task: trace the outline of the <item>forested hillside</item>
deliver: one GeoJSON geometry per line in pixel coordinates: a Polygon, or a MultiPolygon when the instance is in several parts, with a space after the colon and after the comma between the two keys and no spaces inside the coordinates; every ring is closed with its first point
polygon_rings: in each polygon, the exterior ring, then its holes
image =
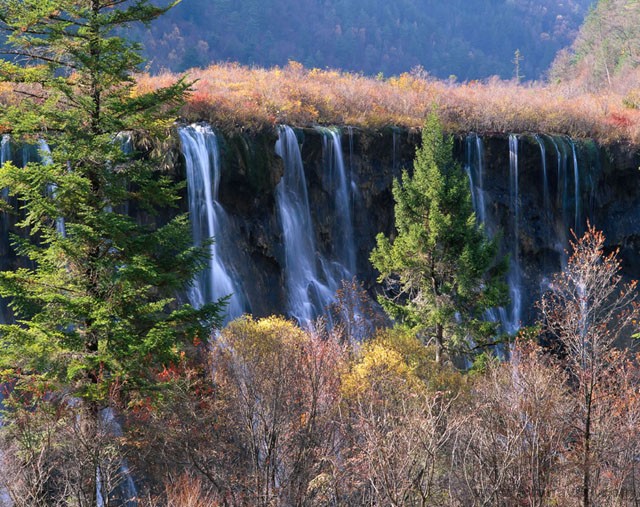
{"type": "MultiPolygon", "coordinates": [[[[640,62],[640,2],[629,0],[600,0],[595,8],[591,11],[571,48],[560,52],[553,66],[551,74],[555,81],[572,80],[581,84],[585,89],[594,90],[604,87],[633,88],[638,79],[633,75],[640,62]]],[[[630,97],[632,102],[637,102],[637,98],[630,97]]]]}
{"type": "Polygon", "coordinates": [[[421,65],[433,76],[446,79],[453,75],[461,80],[480,79],[495,75],[505,78],[515,77],[514,57],[516,49],[521,53],[520,76],[529,80],[539,79],[549,66],[558,50],[571,44],[592,0],[473,0],[400,0],[394,1],[370,0],[365,3],[357,0],[273,0],[266,3],[260,0],[185,0],[167,16],[148,29],[138,28],[135,36],[143,41],[153,69],[180,71],[196,66],[205,66],[214,61],[236,61],[243,64],[264,66],[283,65],[289,60],[297,60],[307,67],[329,67],[375,75],[379,73],[395,75],[421,65]]]}

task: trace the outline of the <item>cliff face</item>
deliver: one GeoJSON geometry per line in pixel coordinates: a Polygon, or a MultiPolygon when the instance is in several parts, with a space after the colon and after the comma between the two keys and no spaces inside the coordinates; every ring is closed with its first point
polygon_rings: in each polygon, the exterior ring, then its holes
{"type": "MultiPolygon", "coordinates": [[[[589,141],[575,142],[567,138],[529,135],[480,138],[472,136],[455,140],[456,156],[470,176],[477,211],[489,233],[501,235],[503,253],[510,255],[512,267],[509,280],[513,299],[518,299],[519,310],[510,317],[516,321],[529,322],[533,317],[533,302],[566,260],[570,228],[582,233],[587,219],[605,232],[610,248],[620,248],[625,277],[640,278],[640,156],[623,145],[600,147],[589,141]]],[[[287,265],[287,250],[277,189],[284,171],[283,161],[273,151],[279,133],[270,131],[257,134],[238,134],[220,139],[221,175],[219,201],[229,215],[228,229],[218,233],[217,243],[224,248],[229,267],[245,292],[248,310],[260,316],[290,311],[287,285],[291,267],[287,265]]],[[[419,133],[389,129],[375,133],[343,128],[340,135],[342,160],[349,183],[349,204],[356,263],[354,275],[373,293],[378,289],[368,258],[377,233],[393,234],[393,199],[390,187],[403,168],[411,169],[419,133]]],[[[319,269],[313,275],[322,287],[332,287],[326,265],[341,265],[341,241],[336,236],[336,224],[341,218],[335,200],[335,186],[327,157],[328,133],[315,129],[296,130],[304,170],[315,256],[310,262],[319,269]]]]}
{"type": "Polygon", "coordinates": [[[625,274],[634,279],[640,279],[640,152],[632,150],[625,146],[618,145],[604,148],[601,154],[602,169],[595,193],[596,211],[594,223],[604,231],[610,245],[619,248],[625,274]]]}
{"type": "MultiPolygon", "coordinates": [[[[373,296],[380,288],[368,259],[378,233],[394,234],[394,204],[391,188],[403,169],[411,170],[419,132],[388,128],[379,132],[354,129],[279,129],[222,135],[207,128],[191,132],[191,142],[205,141],[197,155],[186,150],[182,134],[164,146],[167,162],[177,180],[187,179],[187,166],[217,175],[215,202],[193,202],[202,226],[199,236],[215,236],[217,264],[197,282],[201,295],[218,297],[230,291],[221,289],[218,277],[221,270],[240,296],[230,318],[247,311],[259,316],[286,314],[303,320],[322,313],[343,279],[358,278],[373,296]]],[[[501,313],[505,325],[511,328],[534,319],[534,302],[566,261],[571,229],[583,233],[587,219],[605,233],[610,248],[620,250],[625,278],[640,279],[640,153],[624,145],[596,146],[592,141],[575,141],[561,136],[531,135],[478,137],[472,134],[455,140],[455,155],[468,175],[476,213],[489,234],[501,236],[502,252],[510,257],[509,282],[513,304],[501,313]]],[[[9,244],[9,230],[15,230],[15,217],[5,217],[0,244],[0,262],[5,270],[20,263],[9,244]]],[[[36,149],[10,145],[7,137],[3,145],[3,157],[19,165],[38,156],[36,149]]],[[[130,209],[140,220],[165,222],[176,210],[169,210],[160,217],[145,216],[138,210],[130,209]]],[[[185,186],[182,211],[188,211],[194,198],[185,186]]]]}

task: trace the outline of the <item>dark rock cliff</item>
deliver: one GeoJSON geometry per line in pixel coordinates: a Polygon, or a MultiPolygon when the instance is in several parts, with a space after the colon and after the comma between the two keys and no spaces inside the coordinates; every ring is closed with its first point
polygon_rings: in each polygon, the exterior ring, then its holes
{"type": "MultiPolygon", "coordinates": [[[[575,141],[547,136],[518,135],[518,225],[514,226],[512,166],[508,136],[483,137],[483,192],[489,232],[502,235],[503,252],[512,256],[514,241],[521,270],[522,320],[526,322],[532,319],[532,305],[551,276],[565,262],[570,230],[576,227],[581,232],[587,219],[605,232],[610,248],[620,248],[626,278],[640,278],[640,158],[637,151],[622,145],[600,147],[589,141],[575,141]],[[540,138],[545,148],[547,183],[545,189],[540,138]],[[575,147],[578,171],[574,170],[571,146],[575,147]],[[576,194],[575,175],[579,182],[576,194]]],[[[277,131],[226,135],[221,143],[222,167],[220,201],[231,217],[231,229],[223,234],[231,239],[234,270],[241,279],[251,311],[257,315],[281,313],[286,306],[283,236],[276,209],[275,189],[283,172],[283,163],[274,153],[277,131]]],[[[403,168],[411,170],[415,149],[421,138],[417,132],[389,128],[380,132],[342,129],[343,157],[352,181],[352,217],[357,253],[357,276],[373,294],[376,290],[376,274],[367,261],[377,233],[393,234],[393,199],[390,186],[403,168]]],[[[334,220],[323,152],[323,135],[315,129],[297,130],[306,175],[315,239],[319,255],[331,259],[336,245],[331,233],[334,220]]],[[[455,144],[456,156],[463,166],[477,154],[470,153],[468,140],[459,137],[455,144]]]]}
{"type": "MultiPolygon", "coordinates": [[[[516,260],[519,269],[518,292],[522,309],[518,318],[529,323],[534,316],[533,304],[552,276],[566,261],[570,230],[576,228],[580,235],[588,219],[606,234],[609,248],[620,250],[625,278],[640,279],[640,151],[626,145],[598,146],[590,140],[573,141],[565,137],[524,134],[517,136],[517,192],[514,186],[514,160],[508,135],[459,137],[455,141],[455,156],[470,175],[475,200],[489,234],[500,234],[503,253],[516,260]]],[[[277,207],[276,188],[284,173],[284,163],[275,153],[278,130],[218,135],[221,163],[219,201],[230,219],[216,239],[232,274],[242,288],[249,311],[259,316],[286,312],[287,304],[284,235],[277,207]]],[[[392,181],[399,177],[403,168],[411,171],[415,150],[420,140],[419,132],[390,128],[378,131],[343,128],[341,132],[342,155],[350,183],[350,204],[357,277],[373,296],[378,290],[376,275],[368,260],[378,232],[391,236],[394,231],[392,181]]],[[[336,211],[325,151],[326,136],[318,129],[296,129],[304,167],[316,254],[315,263],[335,262],[341,246],[335,236],[336,211]]],[[[166,154],[167,166],[179,181],[187,174],[176,135],[160,147],[166,154]]],[[[3,221],[0,263],[5,270],[20,262],[9,245],[9,230],[15,231],[16,216],[9,216],[3,221]]],[[[12,159],[18,164],[38,156],[34,149],[14,146],[12,159]]],[[[168,210],[159,217],[150,217],[130,208],[141,220],[165,222],[178,210],[168,210]]],[[[183,192],[182,211],[188,211],[187,188],[183,192]]]]}

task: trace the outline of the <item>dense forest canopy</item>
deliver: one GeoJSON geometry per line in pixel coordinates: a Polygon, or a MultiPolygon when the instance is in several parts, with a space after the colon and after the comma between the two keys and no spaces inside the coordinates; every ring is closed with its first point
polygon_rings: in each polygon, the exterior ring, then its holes
{"type": "Polygon", "coordinates": [[[521,76],[528,80],[541,79],[559,49],[572,43],[593,0],[446,0],[369,0],[365,3],[355,0],[271,0],[266,4],[260,0],[185,0],[151,28],[139,28],[134,35],[143,42],[153,70],[166,69],[181,71],[194,66],[205,66],[214,61],[236,61],[243,64],[263,66],[284,65],[290,60],[298,61],[307,67],[334,68],[374,75],[396,75],[420,65],[434,76],[446,79],[454,75],[461,80],[481,79],[494,75],[511,79],[515,74],[514,54],[517,49],[522,58],[519,63],[521,76]]]}

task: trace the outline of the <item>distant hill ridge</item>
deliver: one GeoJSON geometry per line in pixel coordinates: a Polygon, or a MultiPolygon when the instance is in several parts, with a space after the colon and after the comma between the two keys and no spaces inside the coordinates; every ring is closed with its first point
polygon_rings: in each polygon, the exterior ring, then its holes
{"type": "Polygon", "coordinates": [[[165,69],[180,71],[196,66],[206,66],[215,61],[236,61],[242,64],[263,66],[285,65],[289,59],[299,61],[308,68],[335,68],[372,75],[396,75],[420,66],[435,77],[447,79],[453,75],[459,80],[481,79],[494,75],[511,79],[515,74],[514,53],[520,51],[519,74],[526,80],[540,79],[560,49],[571,44],[593,0],[394,0],[267,0],[185,0],[150,29],[136,28],[134,35],[144,43],[153,70],[165,69]]]}

